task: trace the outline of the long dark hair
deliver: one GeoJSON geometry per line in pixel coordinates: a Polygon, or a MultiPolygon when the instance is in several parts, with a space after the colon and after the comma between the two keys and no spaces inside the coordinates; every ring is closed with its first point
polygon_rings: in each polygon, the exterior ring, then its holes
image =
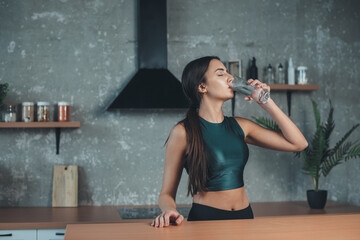
{"type": "Polygon", "coordinates": [[[185,118],[177,124],[183,124],[186,131],[187,142],[184,163],[189,176],[188,183],[188,189],[187,196],[192,195],[192,197],[197,193],[207,191],[206,184],[208,167],[206,159],[207,159],[204,142],[201,129],[199,116],[197,111],[199,107],[202,96],[198,89],[199,85],[206,82],[205,74],[207,70],[211,60],[215,59],[220,60],[217,56],[206,56],[194,60],[187,64],[182,73],[182,87],[185,94],[189,101],[190,105],[185,118]]]}

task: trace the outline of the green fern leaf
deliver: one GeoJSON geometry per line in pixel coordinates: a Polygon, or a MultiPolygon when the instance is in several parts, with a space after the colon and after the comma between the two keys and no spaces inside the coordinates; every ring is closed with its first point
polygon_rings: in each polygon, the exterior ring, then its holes
{"type": "Polygon", "coordinates": [[[349,150],[347,154],[344,159],[344,161],[348,161],[346,160],[354,158],[359,158],[360,156],[360,144],[357,144],[358,140],[357,142],[353,144],[353,145],[349,150]]]}
{"type": "Polygon", "coordinates": [[[326,177],[329,173],[333,167],[340,164],[343,159],[344,161],[344,159],[348,153],[350,148],[351,148],[352,144],[351,142],[346,142],[348,143],[343,144],[343,146],[338,147],[337,151],[325,161],[324,162],[322,165],[322,175],[326,177]]]}
{"type": "Polygon", "coordinates": [[[319,129],[321,125],[320,113],[319,113],[316,102],[315,101],[311,99],[313,108],[314,116],[315,118],[316,128],[319,129]]]}
{"type": "Polygon", "coordinates": [[[360,124],[357,124],[355,125],[343,136],[341,140],[338,141],[333,149],[330,149],[329,157],[330,155],[330,157],[338,151],[338,149],[352,133],[357,127],[359,127],[360,124]]]}
{"type": "Polygon", "coordinates": [[[335,126],[333,116],[334,109],[332,105],[331,100],[329,100],[330,105],[330,109],[327,121],[323,127],[324,136],[325,140],[325,150],[324,150],[322,162],[328,157],[330,153],[329,149],[329,145],[330,137],[335,126]]]}
{"type": "Polygon", "coordinates": [[[264,127],[268,129],[280,132],[281,131],[279,127],[275,121],[271,119],[263,117],[251,117],[253,118],[255,122],[264,127]]]}

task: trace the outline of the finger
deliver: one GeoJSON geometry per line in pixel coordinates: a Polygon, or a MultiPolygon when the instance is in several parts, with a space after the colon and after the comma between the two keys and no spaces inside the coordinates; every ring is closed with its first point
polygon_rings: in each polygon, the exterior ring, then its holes
{"type": "Polygon", "coordinates": [[[164,217],[162,214],[160,217],[160,227],[163,227],[164,225],[164,217]]]}
{"type": "Polygon", "coordinates": [[[176,224],[181,224],[183,222],[184,218],[182,215],[179,215],[176,221],[176,224]]]}
{"type": "Polygon", "coordinates": [[[264,89],[268,92],[270,92],[270,86],[266,84],[265,84],[261,87],[264,89]]]}
{"type": "Polygon", "coordinates": [[[252,98],[248,96],[247,96],[243,99],[247,101],[253,100],[252,99],[252,98]]]}
{"type": "Polygon", "coordinates": [[[252,86],[257,85],[261,85],[262,83],[258,80],[257,79],[253,81],[249,84],[252,86]]]}
{"type": "Polygon", "coordinates": [[[247,82],[250,83],[254,81],[254,79],[250,78],[250,80],[249,78],[247,82]]]}
{"type": "Polygon", "coordinates": [[[160,216],[158,216],[157,218],[156,216],[155,227],[159,227],[160,219],[159,221],[160,216]]]}
{"type": "Polygon", "coordinates": [[[165,219],[164,224],[166,226],[170,225],[169,224],[169,218],[170,218],[169,214],[165,214],[164,217],[164,221],[165,219]]]}

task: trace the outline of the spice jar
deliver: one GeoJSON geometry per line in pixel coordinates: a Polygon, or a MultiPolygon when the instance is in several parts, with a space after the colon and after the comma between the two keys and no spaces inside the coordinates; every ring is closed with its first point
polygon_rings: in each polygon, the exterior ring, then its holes
{"type": "Polygon", "coordinates": [[[61,122],[66,122],[70,121],[70,104],[67,102],[58,102],[58,121],[61,122]]]}
{"type": "Polygon", "coordinates": [[[6,104],[2,115],[2,120],[3,118],[4,122],[16,122],[16,108],[15,104],[6,104]]]}
{"type": "Polygon", "coordinates": [[[51,105],[47,102],[37,102],[37,118],[38,122],[48,122],[50,118],[50,112],[49,105],[51,105]]]}
{"type": "Polygon", "coordinates": [[[33,122],[34,120],[34,103],[32,102],[23,102],[22,105],[22,122],[33,122]]]}

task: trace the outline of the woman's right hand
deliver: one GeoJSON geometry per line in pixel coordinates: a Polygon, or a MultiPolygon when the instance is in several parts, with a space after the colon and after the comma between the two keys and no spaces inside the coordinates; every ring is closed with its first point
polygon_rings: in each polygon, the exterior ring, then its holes
{"type": "Polygon", "coordinates": [[[172,223],[175,223],[173,224],[178,225],[182,223],[184,219],[184,218],[178,211],[174,210],[166,210],[166,211],[162,213],[154,219],[151,225],[151,226],[158,227],[162,227],[169,226],[171,222],[172,223]]]}

